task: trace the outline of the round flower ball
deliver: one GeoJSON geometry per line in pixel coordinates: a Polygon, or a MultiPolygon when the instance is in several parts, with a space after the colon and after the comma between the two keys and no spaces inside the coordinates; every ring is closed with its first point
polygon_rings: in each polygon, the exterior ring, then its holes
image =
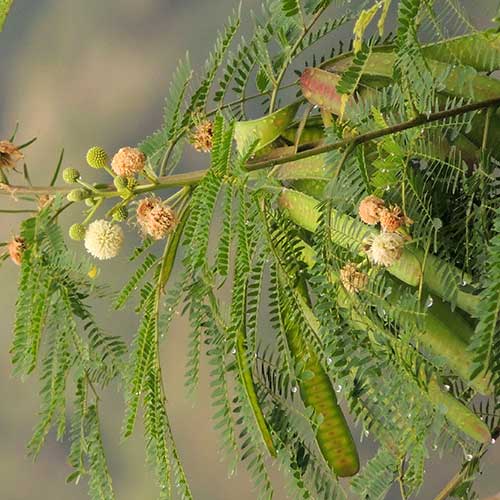
{"type": "Polygon", "coordinates": [[[380,213],[384,206],[384,200],[381,199],[373,195],[371,195],[364,198],[361,202],[359,206],[358,212],[360,217],[363,222],[370,225],[374,225],[378,223],[380,219],[380,213]]]}
{"type": "Polygon", "coordinates": [[[138,203],[136,214],[137,222],[143,234],[157,240],[163,239],[174,229],[177,224],[177,218],[172,208],[163,204],[161,199],[156,197],[150,197],[142,200],[138,203]]]}
{"type": "Polygon", "coordinates": [[[22,257],[27,247],[24,238],[16,236],[8,243],[7,248],[11,259],[16,265],[20,266],[22,262],[22,257]]]}
{"type": "Polygon", "coordinates": [[[370,260],[375,264],[380,265],[385,267],[389,267],[399,260],[402,254],[404,245],[404,237],[398,233],[381,232],[381,233],[374,236],[368,241],[368,248],[366,252],[370,260]]]}
{"type": "Polygon", "coordinates": [[[101,260],[107,260],[116,257],[120,250],[124,240],[124,234],[121,227],[108,221],[101,219],[93,222],[89,225],[85,234],[84,244],[88,252],[94,257],[101,260]]]}
{"type": "Polygon", "coordinates": [[[87,163],[93,168],[98,169],[103,168],[107,165],[109,160],[108,156],[106,152],[102,147],[98,146],[94,146],[88,150],[86,157],[87,163]]]}
{"type": "Polygon", "coordinates": [[[115,155],[112,160],[111,165],[112,169],[118,176],[127,177],[133,176],[135,174],[140,172],[144,169],[146,161],[146,155],[137,148],[127,147],[122,147],[115,155]]]}
{"type": "Polygon", "coordinates": [[[348,292],[353,294],[358,292],[362,290],[367,286],[368,282],[368,276],[363,272],[358,270],[354,263],[347,263],[340,271],[340,278],[342,283],[344,287],[348,292]]]}

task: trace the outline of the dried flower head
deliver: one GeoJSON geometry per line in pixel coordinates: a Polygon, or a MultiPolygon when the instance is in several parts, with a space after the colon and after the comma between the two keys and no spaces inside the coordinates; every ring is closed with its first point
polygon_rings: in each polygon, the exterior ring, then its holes
{"type": "Polygon", "coordinates": [[[194,148],[198,151],[202,152],[207,153],[211,151],[213,146],[213,123],[209,120],[206,119],[201,121],[197,125],[191,137],[191,142],[194,148]]]}
{"type": "Polygon", "coordinates": [[[123,231],[121,227],[108,221],[101,219],[103,220],[96,220],[89,225],[85,234],[84,244],[88,252],[93,256],[101,260],[106,260],[115,257],[119,252],[123,243],[124,237],[123,231]]]}
{"type": "Polygon", "coordinates": [[[26,243],[24,239],[19,236],[15,236],[8,244],[7,248],[11,259],[16,265],[21,265],[22,260],[22,256],[27,247],[26,248],[26,243]]]}
{"type": "Polygon", "coordinates": [[[374,225],[378,223],[380,219],[380,213],[384,206],[384,200],[381,199],[373,195],[371,195],[364,198],[361,202],[359,206],[358,212],[361,219],[365,223],[370,225],[374,225]]]}
{"type": "Polygon", "coordinates": [[[137,207],[136,215],[138,224],[144,234],[158,241],[163,238],[174,229],[178,222],[175,213],[172,208],[163,204],[161,199],[156,197],[149,197],[140,201],[137,207]]]}
{"type": "Polygon", "coordinates": [[[346,290],[350,293],[357,293],[362,290],[367,286],[368,282],[368,277],[366,273],[359,271],[354,263],[347,263],[340,271],[340,278],[343,285],[346,290]]]}
{"type": "Polygon", "coordinates": [[[38,196],[38,209],[41,211],[48,206],[54,201],[55,197],[51,195],[45,194],[38,196]]]}
{"type": "Polygon", "coordinates": [[[12,142],[8,141],[0,141],[0,168],[5,167],[9,167],[14,168],[17,162],[24,158],[23,154],[12,142]]]}
{"type": "Polygon", "coordinates": [[[366,252],[369,258],[373,263],[387,267],[388,267],[395,263],[402,255],[404,244],[404,237],[398,233],[382,232],[368,239],[366,252]]]}
{"type": "Polygon", "coordinates": [[[111,167],[116,174],[123,177],[128,177],[140,172],[144,169],[146,161],[146,155],[137,148],[129,147],[122,147],[115,155],[111,163],[111,167]]]}
{"type": "Polygon", "coordinates": [[[410,218],[406,217],[398,206],[395,206],[390,208],[383,208],[380,212],[380,221],[382,229],[387,232],[395,232],[402,226],[411,224],[413,222],[410,218]]]}

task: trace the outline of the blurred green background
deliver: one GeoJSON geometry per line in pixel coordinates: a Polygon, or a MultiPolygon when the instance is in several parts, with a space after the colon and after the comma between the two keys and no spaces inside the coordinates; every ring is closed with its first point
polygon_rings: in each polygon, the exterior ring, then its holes
{"type": "MultiPolygon", "coordinates": [[[[135,144],[158,127],[170,77],[179,58],[189,51],[194,68],[203,62],[219,28],[236,5],[234,0],[202,1],[184,0],[16,0],[0,39],[0,139],[9,137],[16,123],[20,122],[19,143],[37,135],[38,140],[26,153],[34,184],[46,183],[62,147],[66,148],[65,165],[82,166],[85,153],[89,146],[99,143],[112,153],[122,146],[135,144]]],[[[25,444],[36,421],[38,388],[30,378],[23,383],[11,377],[9,350],[18,269],[8,263],[1,270],[0,300],[2,316],[0,331],[0,500],[87,499],[85,486],[66,485],[64,481],[70,470],[66,462],[68,443],[57,443],[51,434],[37,464],[26,458],[25,444]]],[[[196,402],[186,400],[183,390],[184,355],[187,323],[179,317],[163,350],[172,424],[196,500],[252,500],[255,496],[243,466],[232,479],[227,476],[226,466],[217,452],[216,434],[212,429],[206,386],[202,383],[196,402]]],[[[114,387],[104,395],[104,437],[118,500],[155,499],[154,479],[144,465],[143,441],[140,426],[132,439],[120,445],[119,436],[123,406],[120,394],[114,387]]],[[[431,457],[427,466],[428,480],[418,498],[429,499],[446,483],[456,470],[458,459],[431,457]]],[[[97,311],[102,323],[114,333],[129,338],[134,332],[136,317],[130,313],[111,313],[108,304],[98,304],[97,311]]],[[[500,450],[500,445],[489,453],[479,485],[480,495],[485,496],[500,492],[500,450]]],[[[475,25],[487,26],[495,11],[495,2],[491,0],[467,1],[475,25]]],[[[127,279],[126,256],[103,269],[102,277],[116,289],[127,279]]],[[[19,219],[1,217],[0,241],[4,241],[16,232],[19,219]]],[[[199,155],[188,154],[184,162],[188,168],[201,168],[207,160],[199,155]]],[[[373,443],[366,441],[360,446],[363,459],[369,458],[374,450],[373,443]]],[[[243,1],[243,12],[258,7],[259,0],[243,1]]],[[[394,489],[387,498],[398,499],[400,494],[394,489]]],[[[286,498],[278,489],[276,499],[286,498]]],[[[135,243],[130,230],[130,248],[135,243]]],[[[204,382],[207,370],[203,366],[204,382]]]]}

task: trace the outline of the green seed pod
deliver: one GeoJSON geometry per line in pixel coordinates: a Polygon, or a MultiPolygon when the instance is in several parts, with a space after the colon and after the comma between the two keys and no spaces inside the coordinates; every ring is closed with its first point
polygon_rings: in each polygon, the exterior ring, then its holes
{"type": "Polygon", "coordinates": [[[115,177],[113,182],[115,186],[118,191],[122,191],[124,189],[128,188],[128,180],[126,177],[118,176],[116,177],[115,177]]]}
{"type": "Polygon", "coordinates": [[[237,145],[238,151],[242,152],[257,140],[256,152],[276,140],[288,126],[293,119],[299,107],[299,103],[294,103],[260,119],[248,121],[237,122],[235,126],[235,138],[237,145]]]}
{"type": "Polygon", "coordinates": [[[84,225],[82,224],[77,223],[72,225],[69,229],[69,235],[72,240],[78,241],[82,241],[84,238],[86,233],[86,229],[84,225]]]}
{"type": "Polygon", "coordinates": [[[80,178],[80,173],[77,169],[73,168],[67,168],[65,169],[64,169],[62,174],[64,182],[68,183],[69,184],[75,184],[80,178]]]}
{"type": "Polygon", "coordinates": [[[127,220],[128,216],[128,210],[125,206],[121,206],[116,208],[113,212],[112,216],[113,220],[120,222],[125,221],[127,220]]]}
{"type": "Polygon", "coordinates": [[[94,146],[88,150],[86,157],[87,163],[93,168],[99,169],[104,167],[109,163],[109,158],[107,154],[103,148],[98,146],[94,146]]]}
{"type": "Polygon", "coordinates": [[[70,191],[67,196],[67,200],[71,202],[80,202],[88,198],[89,192],[85,190],[81,189],[77,189],[70,191]]]}

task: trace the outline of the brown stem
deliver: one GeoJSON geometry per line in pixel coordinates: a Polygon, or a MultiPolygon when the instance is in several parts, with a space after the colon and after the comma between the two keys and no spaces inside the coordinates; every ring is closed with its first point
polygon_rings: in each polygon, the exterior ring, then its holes
{"type": "MultiPolygon", "coordinates": [[[[272,157],[251,161],[246,165],[248,171],[254,171],[282,164],[315,156],[346,147],[353,147],[390,135],[430,123],[475,111],[500,105],[500,97],[469,104],[453,109],[440,111],[427,115],[420,115],[410,120],[388,127],[345,139],[334,143],[310,148],[310,145],[305,145],[295,154],[286,154],[280,155],[280,149],[273,150],[272,157]]],[[[135,192],[139,194],[164,189],[164,188],[193,185],[201,181],[208,170],[198,170],[189,173],[175,174],[158,178],[158,183],[143,185],[136,188],[135,192]]],[[[33,194],[37,195],[50,194],[66,194],[73,189],[71,186],[55,187],[23,186],[17,186],[0,183],[0,194],[9,194],[14,197],[18,194],[33,194]]],[[[119,196],[113,185],[109,184],[99,194],[107,198],[119,196]]],[[[284,151],[289,152],[291,148],[283,148],[284,151]]]]}

